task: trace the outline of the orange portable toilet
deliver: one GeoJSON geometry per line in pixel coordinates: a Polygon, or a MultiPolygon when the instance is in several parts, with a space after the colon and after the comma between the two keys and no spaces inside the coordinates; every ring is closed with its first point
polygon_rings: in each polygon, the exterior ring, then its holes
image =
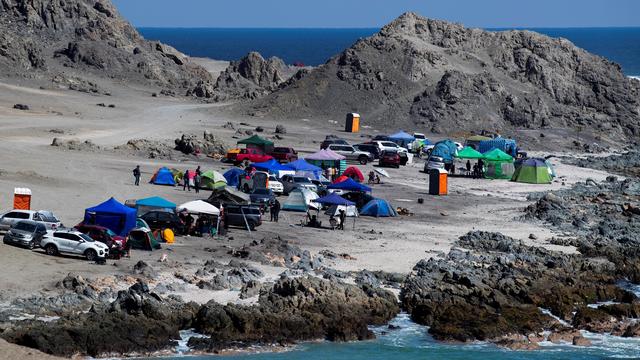
{"type": "Polygon", "coordinates": [[[446,170],[442,169],[432,169],[429,173],[429,195],[443,196],[448,194],[448,175],[446,170]]]}
{"type": "Polygon", "coordinates": [[[32,194],[30,189],[26,188],[14,188],[14,209],[19,210],[31,210],[31,198],[32,194]]]}
{"type": "Polygon", "coordinates": [[[346,115],[345,132],[347,132],[354,133],[359,132],[360,122],[360,115],[356,113],[350,113],[346,115]]]}

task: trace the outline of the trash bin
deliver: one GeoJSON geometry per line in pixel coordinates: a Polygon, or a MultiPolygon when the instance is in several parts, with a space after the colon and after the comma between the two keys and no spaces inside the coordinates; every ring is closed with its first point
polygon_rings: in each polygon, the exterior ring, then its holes
{"type": "Polygon", "coordinates": [[[448,195],[448,181],[447,174],[446,170],[442,169],[431,169],[429,173],[429,194],[439,196],[448,195]]]}

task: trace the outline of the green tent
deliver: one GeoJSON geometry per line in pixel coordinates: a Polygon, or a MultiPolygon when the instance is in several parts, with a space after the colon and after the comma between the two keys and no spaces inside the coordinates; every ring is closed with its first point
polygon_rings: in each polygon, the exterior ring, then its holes
{"type": "Polygon", "coordinates": [[[548,162],[543,159],[538,159],[530,158],[519,163],[512,177],[512,181],[525,183],[538,184],[550,184],[552,181],[553,171],[548,162]]]}
{"type": "Polygon", "coordinates": [[[275,144],[273,142],[268,140],[264,139],[257,135],[254,135],[250,137],[249,138],[238,141],[237,144],[250,145],[252,145],[258,147],[267,147],[272,146],[275,144]]]}
{"type": "Polygon", "coordinates": [[[214,189],[224,187],[227,185],[227,182],[223,175],[216,171],[211,170],[204,172],[201,176],[201,181],[200,186],[201,188],[213,190],[214,189]]]}
{"type": "Polygon", "coordinates": [[[513,175],[515,170],[513,164],[513,157],[499,149],[494,149],[484,154],[484,158],[486,165],[485,174],[485,178],[494,179],[511,179],[513,175]]]}
{"type": "Polygon", "coordinates": [[[484,155],[479,152],[473,148],[468,146],[463,149],[457,152],[458,153],[454,156],[457,158],[462,159],[484,159],[484,155]]]}
{"type": "Polygon", "coordinates": [[[128,238],[129,246],[133,249],[135,249],[151,251],[155,249],[160,249],[162,246],[158,243],[153,234],[150,230],[143,228],[137,228],[130,231],[128,238]]]}

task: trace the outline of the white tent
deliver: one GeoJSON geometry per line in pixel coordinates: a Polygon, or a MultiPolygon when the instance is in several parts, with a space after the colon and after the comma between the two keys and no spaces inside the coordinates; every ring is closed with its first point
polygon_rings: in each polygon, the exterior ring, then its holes
{"type": "Polygon", "coordinates": [[[296,211],[307,211],[309,208],[316,209],[318,208],[318,204],[313,201],[319,197],[315,192],[304,188],[299,188],[290,192],[289,196],[284,202],[282,208],[283,210],[296,211]]]}
{"type": "Polygon", "coordinates": [[[341,210],[345,210],[346,212],[346,216],[349,217],[358,217],[359,215],[357,208],[353,205],[349,206],[341,205],[332,205],[325,211],[325,215],[327,215],[337,217],[340,215],[339,211],[341,210]]]}
{"type": "Polygon", "coordinates": [[[220,210],[214,206],[206,202],[201,200],[196,200],[198,201],[193,201],[182,204],[177,207],[177,212],[186,211],[190,213],[199,214],[218,215],[220,214],[220,210]]]}

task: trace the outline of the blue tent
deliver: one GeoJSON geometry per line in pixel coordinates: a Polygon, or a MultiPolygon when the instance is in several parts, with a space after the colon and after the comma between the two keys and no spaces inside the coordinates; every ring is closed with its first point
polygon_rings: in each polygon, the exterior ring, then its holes
{"type": "Polygon", "coordinates": [[[329,185],[327,188],[329,189],[338,190],[352,191],[369,192],[373,189],[365,185],[358,183],[352,179],[350,178],[346,180],[339,183],[329,185]]]}
{"type": "Polygon", "coordinates": [[[150,182],[156,185],[165,185],[174,186],[176,185],[173,173],[167,168],[165,167],[161,167],[156,173],[153,177],[152,177],[150,182]]]}
{"type": "Polygon", "coordinates": [[[382,199],[373,199],[366,204],[360,211],[360,215],[364,216],[383,217],[393,217],[397,216],[397,212],[390,206],[388,202],[382,199]]]}
{"type": "Polygon", "coordinates": [[[245,174],[245,171],[241,169],[235,167],[228,170],[228,171],[223,174],[223,176],[227,181],[227,185],[231,187],[237,187],[239,184],[239,177],[244,174],[245,174]]]}
{"type": "Polygon", "coordinates": [[[160,197],[148,197],[150,198],[141,199],[136,201],[136,205],[137,213],[141,215],[151,210],[158,209],[169,211],[175,211],[177,205],[167,200],[160,197]]]}
{"type": "Polygon", "coordinates": [[[287,168],[296,172],[296,174],[303,176],[307,176],[317,180],[319,180],[322,175],[323,170],[319,167],[309,163],[303,159],[300,159],[293,162],[283,165],[287,168]]]}
{"type": "Polygon", "coordinates": [[[122,236],[126,236],[136,225],[137,211],[122,204],[113,198],[110,199],[94,207],[85,210],[84,222],[85,224],[98,225],[105,227],[122,236]]]}
{"type": "Polygon", "coordinates": [[[341,196],[334,193],[332,193],[328,195],[314,200],[314,202],[327,205],[334,205],[353,206],[356,204],[355,203],[346,199],[342,198],[341,196]]]}
{"type": "Polygon", "coordinates": [[[449,140],[442,140],[444,141],[437,142],[434,147],[431,151],[430,156],[436,156],[442,158],[445,163],[452,163],[455,155],[457,152],[457,146],[453,141],[449,140]]]}
{"type": "Polygon", "coordinates": [[[401,146],[405,146],[415,141],[415,137],[403,131],[401,131],[387,137],[389,140],[396,143],[401,146]]]}
{"type": "Polygon", "coordinates": [[[283,174],[280,174],[281,171],[285,172],[289,172],[293,171],[291,168],[281,164],[275,159],[271,159],[267,161],[260,163],[255,163],[251,165],[257,170],[264,171],[268,172],[279,177],[283,174]]]}

